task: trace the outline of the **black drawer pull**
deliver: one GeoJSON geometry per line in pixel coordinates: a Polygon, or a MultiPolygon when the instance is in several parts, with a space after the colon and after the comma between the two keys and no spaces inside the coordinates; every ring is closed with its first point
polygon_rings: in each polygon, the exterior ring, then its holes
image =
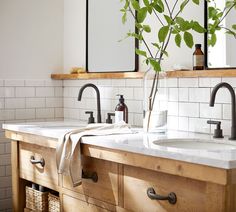
{"type": "Polygon", "coordinates": [[[82,170],[82,178],[86,179],[90,179],[94,182],[96,183],[98,180],[98,176],[96,172],[86,172],[82,170]]]}
{"type": "Polygon", "coordinates": [[[46,166],[45,165],[45,161],[42,157],[40,160],[35,160],[35,157],[33,156],[31,156],[30,162],[33,164],[41,164],[42,167],[46,166]]]}
{"type": "Polygon", "coordinates": [[[152,188],[148,188],[147,191],[147,195],[150,199],[155,200],[169,200],[167,201],[171,204],[175,204],[177,201],[177,197],[175,193],[173,192],[169,193],[168,196],[163,196],[156,194],[155,190],[152,188]]]}

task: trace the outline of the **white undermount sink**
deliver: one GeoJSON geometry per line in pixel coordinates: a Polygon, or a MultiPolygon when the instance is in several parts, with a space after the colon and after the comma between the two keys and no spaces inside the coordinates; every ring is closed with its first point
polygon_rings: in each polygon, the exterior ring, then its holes
{"type": "Polygon", "coordinates": [[[192,138],[187,138],[189,139],[183,138],[179,138],[177,139],[162,139],[154,141],[153,143],[159,147],[161,149],[165,149],[169,148],[178,149],[197,150],[229,150],[236,149],[236,143],[235,145],[224,142],[211,141],[202,139],[192,138]]]}

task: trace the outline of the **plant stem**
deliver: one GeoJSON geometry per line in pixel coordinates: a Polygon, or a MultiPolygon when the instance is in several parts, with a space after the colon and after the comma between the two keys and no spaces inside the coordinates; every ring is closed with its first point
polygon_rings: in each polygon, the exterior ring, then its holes
{"type": "MultiPolygon", "coordinates": [[[[151,51],[148,45],[142,35],[142,40],[144,43],[151,57],[153,58],[152,52],[151,51]]],[[[135,20],[136,23],[137,21],[136,16],[135,15],[129,5],[129,10],[135,20]]]]}
{"type": "MultiPolygon", "coordinates": [[[[178,15],[182,12],[181,8],[176,14],[173,19],[173,20],[177,19],[175,18],[179,16],[178,15]]],[[[188,0],[185,6],[189,3],[190,0],[188,0]]]]}
{"type": "Polygon", "coordinates": [[[161,24],[163,27],[164,25],[164,24],[157,14],[155,10],[153,10],[154,13],[157,18],[161,24]]]}
{"type": "Polygon", "coordinates": [[[178,0],[176,0],[171,12],[171,15],[173,15],[173,13],[178,2],[178,0]]]}
{"type": "Polygon", "coordinates": [[[172,19],[172,14],[169,6],[166,0],[164,0],[164,1],[166,5],[171,19],[172,19]]]}

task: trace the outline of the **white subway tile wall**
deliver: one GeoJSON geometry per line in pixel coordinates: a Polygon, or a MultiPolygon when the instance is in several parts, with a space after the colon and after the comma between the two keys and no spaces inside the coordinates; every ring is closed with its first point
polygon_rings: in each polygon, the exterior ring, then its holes
{"type": "MultiPolygon", "coordinates": [[[[62,81],[44,80],[12,80],[0,80],[0,124],[7,123],[21,122],[40,121],[59,120],[63,120],[64,116],[63,99],[63,92],[62,81]]],[[[4,137],[4,133],[2,127],[0,127],[0,211],[11,211],[11,159],[10,161],[11,148],[10,141],[4,137]]]]}
{"type": "MultiPolygon", "coordinates": [[[[210,93],[215,85],[223,81],[229,82],[236,89],[236,78],[223,78],[217,77],[215,78],[173,78],[165,80],[161,80],[160,85],[168,88],[166,93],[168,101],[168,128],[189,131],[207,133],[213,132],[215,126],[210,126],[205,122],[209,119],[213,119],[222,121],[222,126],[225,136],[231,132],[228,128],[229,119],[231,119],[231,108],[230,104],[231,100],[229,93],[226,89],[220,89],[216,97],[216,103],[214,107],[209,107],[210,93]]],[[[93,80],[93,83],[98,86],[101,93],[102,120],[105,121],[107,112],[114,112],[115,107],[118,102],[118,98],[115,94],[123,94],[129,110],[129,123],[133,125],[142,126],[143,106],[143,80],[139,79],[128,79],[124,80],[120,79],[104,79],[100,80],[93,80]]],[[[95,91],[91,88],[87,88],[84,92],[81,103],[77,101],[77,98],[80,87],[92,80],[66,80],[63,82],[64,90],[64,119],[73,119],[87,121],[88,117],[85,113],[86,110],[91,110],[96,111],[95,91]]],[[[160,92],[164,89],[160,88],[160,92]]]]}

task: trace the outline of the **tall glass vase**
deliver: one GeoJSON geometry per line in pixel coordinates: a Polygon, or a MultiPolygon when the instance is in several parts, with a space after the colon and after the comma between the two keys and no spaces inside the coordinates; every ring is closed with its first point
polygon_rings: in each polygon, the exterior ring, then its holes
{"type": "Polygon", "coordinates": [[[143,127],[145,132],[162,132],[166,131],[167,127],[168,104],[168,97],[167,82],[166,73],[164,72],[160,72],[158,73],[151,69],[150,69],[145,73],[144,77],[144,81],[143,85],[144,91],[143,112],[143,127]]]}

